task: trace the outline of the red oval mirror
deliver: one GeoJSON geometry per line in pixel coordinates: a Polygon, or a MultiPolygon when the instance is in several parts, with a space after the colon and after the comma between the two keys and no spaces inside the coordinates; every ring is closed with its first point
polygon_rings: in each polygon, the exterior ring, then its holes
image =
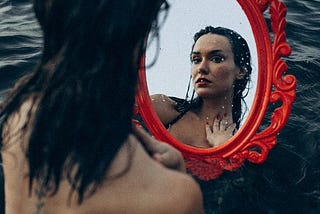
{"type": "MultiPolygon", "coordinates": [[[[277,133],[283,128],[288,119],[295,96],[296,80],[294,76],[284,74],[288,67],[281,57],[290,56],[291,50],[286,41],[285,28],[286,22],[285,18],[286,12],[286,8],[284,4],[277,0],[237,0],[250,23],[255,41],[257,53],[258,70],[256,90],[251,109],[245,122],[239,131],[227,142],[220,146],[212,148],[199,148],[187,145],[179,141],[170,135],[159,119],[152,106],[146,80],[146,76],[144,68],[140,70],[140,83],[138,86],[138,93],[136,98],[139,112],[150,132],[158,139],[172,145],[176,148],[181,151],[186,161],[186,167],[195,175],[204,180],[208,180],[216,178],[225,170],[236,170],[247,160],[254,163],[261,163],[265,161],[270,150],[275,146],[277,133]],[[259,128],[266,115],[267,107],[275,102],[278,106],[273,112],[270,118],[270,122],[269,126],[260,131],[259,128]],[[263,14],[268,9],[271,22],[271,34],[269,34],[268,27],[263,14]]],[[[143,58],[141,67],[144,67],[145,60],[143,58]]]]}

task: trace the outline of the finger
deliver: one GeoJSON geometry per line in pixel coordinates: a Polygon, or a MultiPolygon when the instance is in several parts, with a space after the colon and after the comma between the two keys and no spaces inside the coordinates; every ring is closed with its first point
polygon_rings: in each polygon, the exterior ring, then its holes
{"type": "Polygon", "coordinates": [[[224,116],[220,123],[220,129],[221,131],[225,131],[227,128],[229,123],[227,118],[225,117],[224,116]]]}
{"type": "Polygon", "coordinates": [[[229,115],[226,113],[223,115],[223,118],[220,125],[221,130],[226,131],[227,129],[230,125],[230,124],[234,123],[232,121],[232,118],[227,116],[229,115]]]}
{"type": "Polygon", "coordinates": [[[220,131],[220,121],[221,119],[219,113],[214,120],[213,123],[213,130],[212,128],[213,133],[216,132],[220,131]]]}
{"type": "Polygon", "coordinates": [[[134,133],[136,136],[141,142],[148,151],[153,153],[154,152],[161,152],[161,147],[159,147],[159,143],[161,143],[155,139],[150,135],[142,128],[135,126],[133,126],[133,129],[134,133]]]}
{"type": "Polygon", "coordinates": [[[206,134],[206,138],[208,142],[211,146],[214,146],[214,141],[213,143],[214,139],[212,137],[213,133],[210,127],[209,123],[206,123],[205,128],[206,134]]]}
{"type": "Polygon", "coordinates": [[[180,171],[185,172],[185,166],[183,158],[180,152],[176,150],[170,150],[162,154],[156,153],[153,155],[153,159],[167,167],[172,169],[176,169],[180,171]]]}
{"type": "Polygon", "coordinates": [[[152,155],[152,158],[156,161],[160,163],[162,163],[163,162],[161,154],[157,153],[156,153],[152,155]]]}
{"type": "Polygon", "coordinates": [[[208,136],[208,135],[212,134],[212,131],[208,122],[207,122],[205,126],[206,135],[208,136]]]}
{"type": "Polygon", "coordinates": [[[235,123],[232,123],[229,127],[228,126],[226,132],[227,130],[228,134],[229,132],[232,137],[234,130],[235,132],[236,124],[235,123]]]}
{"type": "Polygon", "coordinates": [[[139,123],[141,122],[135,119],[133,119],[131,120],[133,125],[135,125],[139,127],[142,127],[141,123],[139,123]]]}

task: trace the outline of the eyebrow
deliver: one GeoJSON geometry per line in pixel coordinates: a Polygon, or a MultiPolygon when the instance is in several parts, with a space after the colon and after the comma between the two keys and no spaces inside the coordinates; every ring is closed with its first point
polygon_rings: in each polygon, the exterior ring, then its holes
{"type": "MultiPolygon", "coordinates": [[[[213,50],[208,53],[210,55],[216,54],[224,51],[219,49],[217,50],[213,50]]],[[[199,55],[202,53],[198,51],[192,51],[193,52],[190,54],[199,55]]]]}

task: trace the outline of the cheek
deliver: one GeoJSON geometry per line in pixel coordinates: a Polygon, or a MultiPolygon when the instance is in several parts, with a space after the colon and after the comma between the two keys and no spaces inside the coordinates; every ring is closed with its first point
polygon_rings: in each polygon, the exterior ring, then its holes
{"type": "Polygon", "coordinates": [[[191,76],[192,80],[194,80],[196,76],[197,73],[195,68],[192,66],[191,71],[191,76]]]}
{"type": "Polygon", "coordinates": [[[212,75],[217,79],[215,80],[223,81],[227,81],[232,80],[232,82],[234,78],[233,71],[225,67],[220,67],[215,70],[212,75]]]}

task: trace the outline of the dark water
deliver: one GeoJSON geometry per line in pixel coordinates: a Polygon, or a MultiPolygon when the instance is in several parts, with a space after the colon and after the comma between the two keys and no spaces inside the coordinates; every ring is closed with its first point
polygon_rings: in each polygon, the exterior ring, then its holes
{"type": "Polygon", "coordinates": [[[42,44],[40,29],[33,13],[32,5],[29,0],[21,1],[23,0],[0,0],[0,91],[1,95],[10,87],[17,78],[31,70],[36,62],[39,58],[42,44]]]}
{"type": "MultiPolygon", "coordinates": [[[[309,214],[320,213],[320,85],[320,0],[285,0],[287,8],[287,34],[288,42],[292,49],[292,55],[286,59],[289,67],[288,73],[294,74],[297,78],[297,96],[288,123],[278,137],[278,144],[271,152],[266,162],[261,165],[246,164],[240,169],[235,172],[223,174],[220,178],[210,182],[200,182],[204,195],[204,200],[207,213],[305,213],[309,214]]],[[[0,98],[19,76],[31,70],[40,56],[41,46],[41,34],[33,15],[31,5],[28,1],[0,0],[0,98]]]]}

